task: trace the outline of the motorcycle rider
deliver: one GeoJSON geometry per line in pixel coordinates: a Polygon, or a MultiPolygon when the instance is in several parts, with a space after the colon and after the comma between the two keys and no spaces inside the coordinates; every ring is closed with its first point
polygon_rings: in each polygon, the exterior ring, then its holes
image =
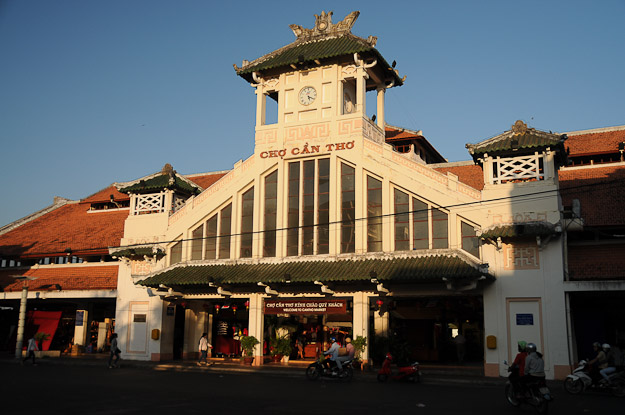
{"type": "Polygon", "coordinates": [[[608,365],[606,353],[602,349],[600,343],[594,341],[593,345],[593,349],[597,355],[594,358],[588,361],[588,365],[590,365],[591,369],[591,378],[597,379],[599,373],[601,369],[605,369],[608,365]]]}
{"type": "Polygon", "coordinates": [[[606,355],[606,367],[601,369],[600,369],[599,373],[603,378],[602,382],[604,382],[609,385],[611,382],[608,376],[616,371],[615,357],[611,350],[611,346],[605,342],[602,346],[602,350],[606,355]]]}
{"type": "Polygon", "coordinates": [[[524,374],[523,378],[521,378],[522,382],[526,386],[531,383],[538,382],[536,381],[544,380],[545,376],[544,367],[544,361],[541,354],[537,351],[537,346],[533,343],[528,343],[526,349],[528,353],[525,363],[524,374]]]}
{"type": "Polygon", "coordinates": [[[331,346],[327,351],[323,352],[323,355],[327,356],[328,354],[330,357],[330,361],[335,362],[339,372],[342,370],[342,366],[341,361],[337,360],[339,352],[339,346],[334,336],[330,337],[331,342],[331,346]]]}
{"type": "Polygon", "coordinates": [[[355,352],[355,348],[351,342],[351,338],[347,337],[346,339],[345,337],[347,355],[345,356],[340,356],[337,358],[337,362],[342,364],[344,362],[349,361],[354,359],[355,352]]]}
{"type": "Polygon", "coordinates": [[[525,364],[527,356],[527,352],[526,350],[527,344],[524,340],[519,340],[517,346],[518,352],[513,363],[511,367],[514,368],[518,368],[518,372],[516,374],[514,373],[510,376],[510,380],[513,385],[516,391],[520,391],[521,384],[520,379],[524,376],[525,372],[525,364]]]}

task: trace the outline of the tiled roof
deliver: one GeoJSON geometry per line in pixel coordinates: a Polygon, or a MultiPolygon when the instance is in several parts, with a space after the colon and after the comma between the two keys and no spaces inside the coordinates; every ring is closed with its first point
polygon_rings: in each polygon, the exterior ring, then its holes
{"type": "Polygon", "coordinates": [[[549,147],[553,150],[559,148],[563,149],[563,144],[566,139],[566,135],[550,133],[527,127],[523,122],[519,120],[512,126],[511,130],[489,139],[483,141],[477,144],[467,144],[466,147],[474,158],[482,154],[487,153],[490,155],[509,154],[514,151],[520,153],[524,150],[539,150],[549,147]]]}
{"type": "Polygon", "coordinates": [[[338,36],[313,39],[298,39],[289,45],[263,56],[240,68],[235,68],[237,74],[252,83],[252,73],[270,69],[287,67],[298,64],[311,64],[316,60],[346,56],[351,56],[355,53],[369,54],[378,61],[379,66],[394,79],[396,87],[402,85],[402,80],[369,41],[348,33],[338,36]]]}
{"type": "Polygon", "coordinates": [[[129,196],[125,194],[119,192],[115,186],[110,186],[102,190],[81,200],[80,203],[99,203],[106,202],[110,201],[110,197],[112,194],[114,199],[116,202],[129,200],[129,196]]]}
{"type": "Polygon", "coordinates": [[[568,135],[569,137],[565,145],[569,151],[569,156],[572,157],[596,154],[618,152],[620,143],[625,142],[625,126],[618,130],[613,130],[589,133],[587,134],[579,134],[573,133],[568,135]]]}
{"type": "Polygon", "coordinates": [[[602,280],[625,279],[625,264],[624,245],[620,244],[608,245],[585,245],[580,246],[569,245],[568,266],[569,275],[570,279],[575,281],[584,280],[602,280]]]}
{"type": "Polygon", "coordinates": [[[623,189],[625,182],[625,165],[598,165],[580,168],[565,168],[558,171],[563,206],[571,206],[573,199],[579,199],[581,206],[581,215],[586,225],[591,226],[620,226],[625,225],[625,193],[623,189]]]}
{"type": "Polygon", "coordinates": [[[386,140],[389,141],[404,139],[415,139],[424,138],[422,131],[413,131],[405,129],[399,127],[395,127],[390,125],[385,125],[385,132],[386,140]]]}
{"type": "Polygon", "coordinates": [[[173,173],[173,176],[164,172],[163,174],[159,174],[151,178],[139,181],[130,185],[119,189],[120,192],[129,194],[130,193],[140,194],[149,193],[165,189],[177,190],[187,194],[197,194],[201,191],[199,189],[180,177],[177,173],[173,173]]]}
{"type": "Polygon", "coordinates": [[[492,227],[485,230],[479,237],[483,239],[498,238],[498,237],[505,238],[510,238],[528,236],[538,236],[554,234],[556,233],[556,226],[547,222],[523,222],[525,223],[504,224],[492,227]]]}
{"type": "Polygon", "coordinates": [[[185,175],[185,179],[186,178],[191,181],[205,190],[211,186],[228,173],[228,170],[223,172],[218,172],[202,174],[192,175],[185,175]]]}
{"type": "Polygon", "coordinates": [[[457,166],[448,166],[434,167],[435,170],[444,173],[449,172],[457,176],[459,181],[477,190],[483,190],[484,186],[484,179],[482,167],[478,165],[472,164],[471,165],[457,166]]]}
{"type": "Polygon", "coordinates": [[[66,249],[70,249],[75,253],[92,253],[95,255],[108,254],[108,246],[119,246],[124,230],[124,223],[129,214],[128,210],[98,211],[88,212],[89,206],[81,203],[69,203],[24,224],[0,236],[0,257],[38,257],[63,255],[66,249]]]}
{"type": "Polygon", "coordinates": [[[12,275],[23,275],[37,278],[28,282],[29,291],[56,291],[61,290],[65,291],[78,290],[113,290],[117,289],[118,265],[95,266],[76,266],[66,267],[59,265],[57,266],[44,268],[23,270],[4,270],[0,271],[0,286],[6,292],[14,292],[22,290],[22,282],[13,278],[12,275]]]}
{"type": "Polygon", "coordinates": [[[313,281],[328,282],[342,282],[369,281],[373,271],[379,281],[406,282],[424,282],[441,281],[444,276],[449,280],[477,279],[484,275],[476,266],[466,261],[459,256],[451,255],[412,256],[408,257],[355,259],[330,261],[294,261],[277,263],[193,265],[174,267],[141,281],[137,284],[156,288],[161,284],[168,286],[205,286],[211,283],[235,285],[240,284],[255,284],[260,281],[264,283],[282,283],[288,273],[293,284],[313,281]]]}

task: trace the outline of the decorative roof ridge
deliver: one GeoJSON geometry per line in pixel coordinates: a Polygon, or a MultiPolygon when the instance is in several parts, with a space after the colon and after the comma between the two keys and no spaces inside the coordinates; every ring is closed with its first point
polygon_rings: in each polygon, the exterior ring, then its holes
{"type": "Polygon", "coordinates": [[[555,224],[548,221],[527,221],[523,222],[511,222],[499,223],[486,227],[481,230],[482,233],[485,233],[490,230],[502,227],[521,225],[528,225],[533,226],[531,225],[549,226],[554,228],[559,225],[559,222],[555,223],[555,224]]]}
{"type": "Polygon", "coordinates": [[[444,163],[432,163],[427,165],[431,167],[434,168],[456,167],[473,166],[477,164],[472,160],[467,160],[465,161],[446,162],[444,163]]]}
{"type": "Polygon", "coordinates": [[[389,127],[388,128],[396,130],[402,132],[407,132],[416,135],[424,137],[423,132],[422,130],[412,130],[407,128],[396,126],[390,124],[385,122],[385,128],[389,127]]]}
{"type": "Polygon", "coordinates": [[[1,227],[0,228],[0,235],[5,234],[48,213],[53,211],[63,206],[70,204],[76,204],[80,201],[75,201],[61,197],[55,196],[53,202],[53,204],[31,214],[16,220],[15,221],[1,227]]]}
{"type": "Polygon", "coordinates": [[[201,173],[194,173],[186,174],[182,175],[183,177],[188,178],[204,176],[212,175],[225,174],[229,173],[232,169],[228,170],[225,170],[209,172],[201,173]]]}
{"type": "Polygon", "coordinates": [[[562,134],[544,131],[533,128],[529,128],[522,120],[518,120],[512,125],[511,129],[488,139],[482,141],[475,144],[468,143],[464,145],[469,151],[469,153],[473,155],[476,150],[498,142],[518,136],[522,136],[528,133],[541,138],[556,140],[566,139],[566,134],[562,134]]]}
{"type": "Polygon", "coordinates": [[[558,171],[566,171],[577,170],[594,169],[609,168],[611,169],[620,168],[625,166],[625,162],[619,162],[610,163],[592,164],[587,165],[569,166],[561,166],[558,171]]]}
{"type": "Polygon", "coordinates": [[[602,133],[620,131],[624,131],[625,129],[625,124],[620,126],[607,127],[585,130],[580,130],[568,132],[564,133],[570,136],[583,135],[598,134],[602,133]]]}
{"type": "Polygon", "coordinates": [[[177,177],[192,187],[199,189],[201,193],[204,189],[200,186],[196,184],[187,178],[183,175],[178,173],[169,163],[166,163],[162,169],[158,172],[130,181],[126,182],[117,182],[113,184],[117,189],[117,190],[121,192],[121,189],[127,188],[138,184],[142,181],[147,181],[163,175],[167,175],[168,174],[173,177],[177,177]]]}

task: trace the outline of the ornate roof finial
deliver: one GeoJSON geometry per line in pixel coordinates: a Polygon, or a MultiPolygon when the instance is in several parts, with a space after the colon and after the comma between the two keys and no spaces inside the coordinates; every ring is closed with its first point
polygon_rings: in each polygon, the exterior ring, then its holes
{"type": "Polygon", "coordinates": [[[526,133],[528,129],[527,124],[520,120],[517,120],[512,126],[510,131],[516,134],[524,134],[526,133]]]}
{"type": "Polygon", "coordinates": [[[355,11],[346,16],[342,21],[336,24],[332,24],[332,11],[328,12],[322,11],[320,15],[315,15],[316,20],[314,29],[307,29],[295,24],[288,25],[292,30],[298,39],[305,39],[335,35],[339,35],[345,33],[350,33],[353,26],[360,13],[359,11],[355,11]]]}

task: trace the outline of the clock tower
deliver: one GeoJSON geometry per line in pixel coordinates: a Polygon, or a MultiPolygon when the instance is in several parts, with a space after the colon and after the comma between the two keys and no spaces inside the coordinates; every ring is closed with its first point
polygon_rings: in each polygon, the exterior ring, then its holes
{"type": "Polygon", "coordinates": [[[249,82],[255,88],[257,97],[255,137],[255,153],[263,158],[272,157],[287,158],[301,153],[302,145],[313,146],[321,151],[331,148],[337,143],[364,137],[380,143],[384,142],[384,98],[386,89],[403,84],[405,77],[401,78],[394,66],[389,64],[375,48],[377,38],[371,35],[366,39],[353,35],[351,29],[359,15],[358,11],[353,12],[337,23],[332,23],[332,12],[323,12],[316,16],[314,28],[308,29],[295,24],[289,25],[296,37],[294,42],[252,61],[244,60],[241,67],[234,65],[237,74],[249,82]],[[375,117],[369,118],[366,111],[366,92],[377,93],[375,117]]]}

